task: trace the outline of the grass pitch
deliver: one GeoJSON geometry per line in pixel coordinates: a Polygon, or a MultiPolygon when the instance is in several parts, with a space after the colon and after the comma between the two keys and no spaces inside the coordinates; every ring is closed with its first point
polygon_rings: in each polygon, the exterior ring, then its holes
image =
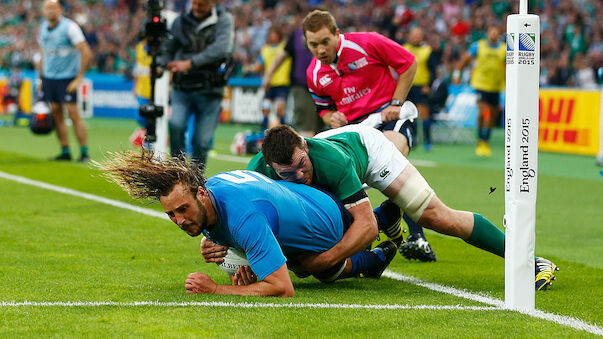
{"type": "MultiPolygon", "coordinates": [[[[184,279],[189,272],[199,271],[207,273],[220,283],[227,283],[227,278],[215,265],[203,263],[198,251],[199,239],[190,238],[169,221],[0,177],[0,320],[0,337],[11,337],[310,337],[589,337],[602,331],[603,266],[603,178],[591,157],[541,153],[539,161],[536,254],[553,260],[561,269],[551,290],[536,293],[536,307],[547,315],[545,319],[493,307],[491,303],[468,299],[416,285],[417,280],[478,294],[492,302],[504,298],[504,263],[502,259],[474,248],[459,240],[428,231],[427,236],[438,257],[438,263],[408,262],[399,255],[390,266],[391,275],[406,277],[405,281],[384,277],[379,280],[351,279],[325,285],[312,278],[293,279],[297,297],[288,299],[202,295],[187,295],[184,291],[184,279]],[[561,315],[573,325],[586,326],[589,332],[555,322],[552,314],[561,315]],[[70,306],[64,302],[82,302],[70,306]]],[[[476,159],[471,145],[436,145],[430,154],[417,148],[410,156],[420,170],[442,200],[452,207],[479,212],[500,226],[504,210],[502,138],[498,130],[493,141],[493,158],[476,159]],[[490,186],[499,188],[490,195],[490,186]]],[[[145,205],[131,200],[117,187],[101,178],[98,172],[86,165],[47,161],[59,151],[55,136],[33,136],[26,128],[0,128],[0,172],[27,178],[160,211],[159,204],[145,205]]],[[[88,121],[92,159],[100,160],[105,152],[129,148],[127,138],[136,126],[132,121],[92,119],[88,121]]],[[[216,133],[215,148],[219,155],[227,154],[233,134],[248,126],[221,125],[216,133]]],[[[207,174],[246,167],[243,159],[222,160],[215,156],[208,163],[207,174]]],[[[369,194],[374,206],[384,199],[379,192],[371,190],[369,194]]],[[[79,155],[74,144],[74,156],[79,155]]]]}

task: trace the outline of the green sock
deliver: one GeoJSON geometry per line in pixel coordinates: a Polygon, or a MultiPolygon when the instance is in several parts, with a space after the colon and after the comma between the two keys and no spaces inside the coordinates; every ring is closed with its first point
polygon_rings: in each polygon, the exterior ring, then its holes
{"type": "Polygon", "coordinates": [[[62,147],[61,149],[61,153],[64,154],[70,154],[70,150],[68,146],[66,147],[62,147]]]}
{"type": "Polygon", "coordinates": [[[488,220],[479,214],[474,213],[474,227],[472,232],[468,239],[464,240],[468,243],[479,248],[504,258],[505,246],[505,234],[488,220]]]}
{"type": "Polygon", "coordinates": [[[86,146],[81,146],[80,149],[81,155],[87,155],[88,153],[88,147],[86,146]]]}

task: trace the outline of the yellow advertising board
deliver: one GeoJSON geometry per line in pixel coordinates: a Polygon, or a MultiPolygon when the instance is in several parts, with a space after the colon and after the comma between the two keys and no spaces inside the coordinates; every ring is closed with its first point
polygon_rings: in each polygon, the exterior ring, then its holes
{"type": "MultiPolygon", "coordinates": [[[[32,83],[31,79],[23,79],[20,86],[16,104],[18,104],[20,111],[24,113],[31,113],[33,99],[32,98],[32,83]]],[[[7,104],[8,104],[5,100],[6,96],[10,93],[9,80],[4,78],[0,80],[0,114],[5,114],[7,111],[7,104]]]]}
{"type": "Polygon", "coordinates": [[[597,155],[599,148],[601,112],[601,91],[594,91],[570,89],[566,90],[560,89],[540,89],[539,120],[539,150],[544,151],[588,155],[597,155]]]}

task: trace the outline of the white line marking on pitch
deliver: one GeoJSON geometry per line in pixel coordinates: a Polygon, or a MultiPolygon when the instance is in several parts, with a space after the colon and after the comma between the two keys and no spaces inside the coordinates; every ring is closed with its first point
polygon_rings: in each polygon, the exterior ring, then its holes
{"type": "Polygon", "coordinates": [[[426,282],[416,278],[404,275],[388,270],[383,272],[383,276],[396,280],[403,281],[411,284],[416,285],[439,292],[449,294],[458,297],[471,300],[501,308],[505,308],[505,303],[501,300],[487,296],[452,287],[440,285],[435,283],[426,282]]]}
{"type": "MultiPolygon", "coordinates": [[[[0,177],[3,178],[25,184],[87,199],[151,216],[158,217],[164,219],[170,219],[164,214],[150,209],[144,208],[82,192],[10,174],[0,171],[0,177]]],[[[424,281],[387,270],[382,276],[424,287],[439,292],[453,295],[458,297],[491,305],[498,309],[504,309],[504,302],[501,300],[463,290],[424,281]]],[[[603,335],[603,328],[588,323],[582,320],[571,317],[558,315],[538,310],[532,311],[517,311],[519,312],[537,318],[553,322],[579,330],[583,330],[598,335],[603,335]]],[[[1,305],[6,306],[4,301],[1,305]]],[[[277,305],[285,305],[283,304],[274,304],[277,305]]]]}
{"type": "Polygon", "coordinates": [[[75,196],[109,205],[116,207],[125,209],[151,216],[169,220],[169,218],[166,214],[150,209],[129,204],[120,201],[114,200],[83,192],[34,180],[19,176],[14,175],[0,171],[0,177],[9,180],[57,192],[70,195],[75,196]]]}
{"type": "Polygon", "coordinates": [[[440,305],[413,305],[391,304],[371,304],[367,305],[359,304],[341,304],[319,303],[249,303],[245,302],[241,303],[223,302],[160,302],[156,301],[136,302],[44,302],[23,301],[25,302],[0,302],[0,307],[40,306],[45,307],[50,307],[54,306],[63,307],[95,307],[106,306],[129,307],[150,306],[173,307],[187,307],[191,306],[212,307],[229,307],[252,308],[321,308],[344,309],[391,309],[414,310],[422,309],[429,310],[465,310],[478,311],[501,310],[497,307],[485,306],[440,305]]]}
{"type": "Polygon", "coordinates": [[[557,315],[552,313],[548,313],[540,310],[529,311],[509,309],[506,308],[504,302],[501,300],[484,295],[471,292],[465,290],[423,281],[419,279],[387,270],[383,272],[383,276],[393,279],[406,282],[436,291],[494,306],[498,309],[503,309],[518,312],[533,317],[553,322],[579,330],[583,330],[596,335],[603,335],[603,328],[588,323],[582,320],[573,317],[557,315]]]}

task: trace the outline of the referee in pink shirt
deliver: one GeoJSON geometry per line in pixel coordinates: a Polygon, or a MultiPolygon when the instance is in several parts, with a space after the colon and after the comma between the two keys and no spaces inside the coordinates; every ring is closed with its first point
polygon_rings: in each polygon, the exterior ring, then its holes
{"type": "MultiPolygon", "coordinates": [[[[376,126],[406,157],[414,144],[414,127],[412,121],[416,116],[416,108],[412,117],[402,117],[401,111],[416,74],[417,66],[414,55],[397,43],[375,32],[365,32],[341,34],[334,18],[327,10],[313,10],[305,18],[302,26],[308,47],[314,57],[306,71],[308,86],[316,105],[317,112],[326,124],[334,128],[354,123],[360,123],[373,114],[379,114],[381,122],[376,126]],[[397,80],[393,73],[397,73],[397,80]]],[[[404,214],[404,219],[409,226],[410,234],[406,243],[401,244],[400,251],[405,258],[426,261],[436,261],[435,254],[426,239],[421,227],[404,214]]],[[[401,212],[393,202],[386,200],[375,212],[377,219],[392,220],[401,212]]],[[[386,234],[389,238],[396,239],[401,238],[399,234],[386,234]]]]}

